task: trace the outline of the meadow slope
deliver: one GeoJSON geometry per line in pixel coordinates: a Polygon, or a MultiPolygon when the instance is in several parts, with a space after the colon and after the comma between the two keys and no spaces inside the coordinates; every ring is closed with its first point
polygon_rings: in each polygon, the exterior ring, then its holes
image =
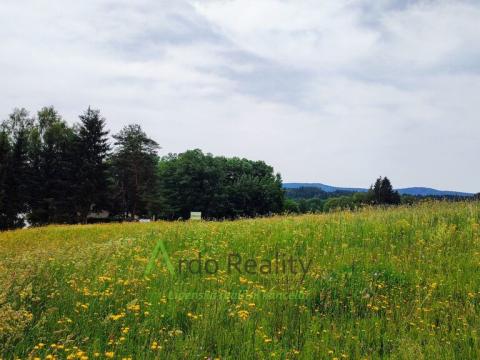
{"type": "Polygon", "coordinates": [[[165,222],[46,227],[0,233],[0,358],[79,359],[109,358],[122,359],[255,359],[379,359],[473,359],[480,358],[480,202],[464,203],[427,203],[415,206],[293,217],[278,217],[227,222],[165,222]],[[288,255],[312,264],[306,274],[286,272],[250,274],[246,272],[227,271],[228,256],[233,253],[275,265],[278,254],[285,260],[288,255]],[[195,259],[199,257],[218,261],[219,269],[216,274],[179,272],[179,259],[195,259]],[[170,273],[164,253],[159,253],[149,274],[144,273],[160,238],[176,274],[170,273]]]}

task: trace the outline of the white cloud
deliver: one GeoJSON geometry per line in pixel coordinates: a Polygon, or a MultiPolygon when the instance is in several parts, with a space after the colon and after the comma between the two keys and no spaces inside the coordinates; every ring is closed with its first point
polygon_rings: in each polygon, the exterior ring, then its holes
{"type": "Polygon", "coordinates": [[[71,122],[89,105],[99,107],[107,118],[111,129],[116,132],[127,123],[138,122],[162,145],[164,153],[196,147],[219,154],[244,156],[268,161],[289,181],[316,181],[348,186],[368,186],[377,175],[389,175],[397,186],[433,186],[446,189],[479,191],[480,168],[473,166],[480,151],[480,127],[477,95],[480,90],[480,4],[472,1],[329,1],[297,0],[163,1],[145,0],[135,1],[86,0],[79,2],[36,0],[23,1],[3,0],[0,9],[0,80],[0,110],[4,118],[14,106],[24,106],[33,111],[52,103],[71,122]]]}
{"type": "Polygon", "coordinates": [[[447,67],[461,65],[463,61],[477,60],[480,55],[480,43],[477,38],[480,33],[480,7],[469,3],[441,1],[437,2],[421,2],[417,5],[413,6],[407,11],[398,12],[382,18],[382,28],[384,32],[386,42],[382,45],[386,60],[390,60],[399,65],[412,67],[417,70],[424,71],[434,70],[441,66],[447,67]]]}
{"type": "Polygon", "coordinates": [[[292,1],[266,0],[262,1],[248,0],[235,0],[231,1],[196,2],[195,6],[198,12],[203,15],[214,24],[216,28],[238,47],[268,60],[293,67],[313,69],[319,70],[323,67],[338,68],[368,56],[378,37],[375,31],[363,26],[358,23],[358,9],[349,7],[346,1],[319,2],[315,1],[292,1]]]}

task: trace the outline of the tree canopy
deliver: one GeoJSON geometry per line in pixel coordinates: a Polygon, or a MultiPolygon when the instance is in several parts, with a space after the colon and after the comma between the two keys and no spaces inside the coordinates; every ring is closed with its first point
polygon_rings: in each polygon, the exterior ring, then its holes
{"type": "Polygon", "coordinates": [[[367,192],[356,193],[347,191],[328,192],[312,187],[283,190],[281,176],[265,162],[233,157],[215,156],[197,149],[159,157],[159,144],[148,136],[138,124],[127,125],[110,138],[105,119],[98,110],[89,107],[80,115],[77,123],[69,125],[53,106],[43,108],[32,117],[26,109],[15,109],[0,125],[0,230],[18,228],[26,224],[37,225],[56,223],[85,223],[94,219],[96,214],[103,214],[100,221],[148,218],[173,220],[188,219],[191,211],[200,211],[205,219],[230,219],[268,215],[276,213],[304,213],[356,208],[367,205],[396,205],[402,202],[408,204],[418,201],[416,197],[399,195],[387,177],[379,177],[367,192]]]}
{"type": "Polygon", "coordinates": [[[157,150],[159,149],[159,145],[145,134],[139,125],[135,124],[126,126],[117,134],[113,136],[114,140],[114,151],[110,160],[111,192],[112,205],[109,209],[114,213],[119,214],[124,218],[134,218],[137,216],[150,216],[156,212],[158,185],[157,169],[158,159],[157,150]]]}
{"type": "Polygon", "coordinates": [[[283,211],[283,195],[282,184],[280,175],[273,172],[273,168],[262,161],[253,161],[245,159],[235,158],[216,157],[210,154],[204,154],[199,148],[179,154],[171,154],[161,159],[159,166],[159,175],[162,198],[166,200],[165,217],[170,218],[188,218],[190,211],[201,211],[206,218],[231,218],[262,215],[283,211]]]}
{"type": "Polygon", "coordinates": [[[171,154],[160,158],[158,154],[160,146],[136,124],[127,125],[110,139],[105,120],[97,109],[89,108],[79,116],[79,121],[71,126],[61,117],[55,107],[43,107],[34,117],[24,109],[15,109],[9,117],[0,123],[0,230],[21,227],[27,222],[33,225],[56,223],[86,223],[95,213],[108,212],[110,219],[126,220],[142,218],[187,219],[191,211],[201,211],[204,218],[217,219],[264,215],[283,211],[283,191],[280,175],[274,173],[272,168],[263,162],[236,158],[216,157],[197,149],[178,154],[171,154]]]}
{"type": "Polygon", "coordinates": [[[379,177],[374,184],[370,189],[367,196],[367,200],[375,204],[380,205],[393,205],[400,204],[401,200],[400,196],[398,192],[393,190],[393,187],[390,181],[387,177],[379,177]]]}

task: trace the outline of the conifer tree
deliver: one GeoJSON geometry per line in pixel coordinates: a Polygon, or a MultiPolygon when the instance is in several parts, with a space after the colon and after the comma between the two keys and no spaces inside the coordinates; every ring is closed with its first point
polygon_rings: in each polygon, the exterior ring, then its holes
{"type": "Polygon", "coordinates": [[[89,211],[97,211],[105,209],[107,201],[107,166],[106,161],[109,149],[107,136],[109,132],[105,130],[105,119],[101,117],[99,110],[94,110],[89,107],[80,117],[81,122],[78,129],[78,142],[76,150],[78,156],[75,159],[78,169],[77,175],[78,179],[76,189],[77,197],[75,203],[78,209],[79,217],[82,222],[86,222],[89,211]]]}
{"type": "Polygon", "coordinates": [[[138,216],[153,216],[154,208],[158,206],[158,180],[157,173],[158,157],[157,152],[159,145],[145,134],[139,125],[134,124],[124,127],[118,134],[113,136],[115,140],[115,148],[111,160],[112,191],[114,199],[114,205],[111,210],[117,210],[123,218],[134,218],[138,216]]]}
{"type": "Polygon", "coordinates": [[[63,223],[74,223],[77,219],[77,213],[75,204],[77,191],[78,172],[76,146],[77,138],[73,129],[68,126],[53,107],[45,107],[38,112],[38,125],[33,137],[36,141],[32,141],[30,158],[32,179],[29,184],[30,192],[30,208],[29,219],[34,224],[63,223]]]}
{"type": "Polygon", "coordinates": [[[387,177],[379,177],[376,181],[374,185],[370,189],[367,198],[371,199],[376,204],[389,204],[391,205],[396,204],[400,204],[401,200],[400,196],[398,192],[393,190],[393,187],[390,181],[387,177]]]}
{"type": "Polygon", "coordinates": [[[2,130],[0,133],[0,230],[4,230],[10,228],[10,220],[8,217],[8,208],[7,185],[7,180],[10,172],[11,156],[11,146],[8,135],[6,131],[2,130]]]}
{"type": "Polygon", "coordinates": [[[2,148],[7,152],[2,157],[0,166],[2,174],[1,186],[2,208],[1,213],[2,219],[0,227],[10,229],[24,226],[24,216],[28,209],[27,183],[28,171],[28,135],[31,130],[33,125],[33,121],[26,110],[22,109],[15,109],[6,120],[2,122],[1,126],[2,130],[2,148]]]}

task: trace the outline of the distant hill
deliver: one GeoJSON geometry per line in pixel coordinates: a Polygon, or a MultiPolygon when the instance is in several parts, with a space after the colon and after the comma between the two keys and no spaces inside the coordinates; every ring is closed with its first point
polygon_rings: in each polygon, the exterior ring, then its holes
{"type": "Polygon", "coordinates": [[[336,187],[319,183],[283,183],[283,187],[287,189],[291,188],[310,187],[314,187],[319,188],[326,192],[344,191],[353,192],[364,192],[368,191],[368,189],[362,188],[352,188],[336,187]]]}
{"type": "Polygon", "coordinates": [[[406,195],[425,196],[472,196],[475,194],[470,193],[451,191],[446,191],[423,187],[411,187],[409,188],[397,189],[398,191],[401,195],[406,194],[406,195]]]}
{"type": "MultiPolygon", "coordinates": [[[[451,191],[447,191],[424,187],[411,187],[407,188],[395,189],[402,195],[427,196],[473,196],[474,194],[470,193],[451,191]]],[[[320,183],[284,183],[283,186],[286,189],[294,189],[302,187],[313,187],[318,188],[326,192],[344,191],[353,192],[365,192],[369,190],[365,188],[358,188],[338,187],[327,185],[320,183]]]]}

